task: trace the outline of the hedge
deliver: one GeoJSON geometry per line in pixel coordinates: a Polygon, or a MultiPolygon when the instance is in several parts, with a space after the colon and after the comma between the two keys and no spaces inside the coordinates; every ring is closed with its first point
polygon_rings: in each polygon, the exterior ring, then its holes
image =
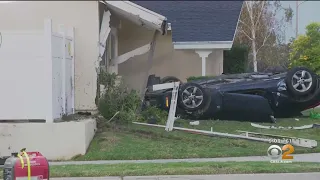
{"type": "Polygon", "coordinates": [[[246,71],[246,65],[248,60],[248,56],[249,50],[247,46],[243,45],[234,45],[231,50],[224,51],[224,62],[223,66],[224,74],[229,74],[242,73],[246,71]]]}

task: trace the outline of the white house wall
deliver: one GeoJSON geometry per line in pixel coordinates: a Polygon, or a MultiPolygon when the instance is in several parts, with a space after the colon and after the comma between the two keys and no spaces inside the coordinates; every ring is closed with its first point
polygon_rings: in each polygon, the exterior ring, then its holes
{"type": "Polygon", "coordinates": [[[21,2],[7,3],[2,3],[0,6],[0,30],[43,30],[43,23],[45,18],[51,18],[53,22],[53,31],[57,32],[59,28],[55,22],[69,26],[75,27],[75,108],[77,110],[92,110],[96,109],[95,103],[96,89],[96,80],[97,76],[95,67],[98,59],[98,49],[99,31],[98,8],[98,1],[25,1],[21,2]]]}
{"type": "Polygon", "coordinates": [[[45,50],[43,40],[43,33],[39,32],[7,32],[1,31],[2,41],[0,51],[0,80],[1,84],[0,103],[0,119],[16,120],[23,119],[46,119],[47,112],[46,107],[47,109],[46,103],[48,95],[46,89],[43,85],[48,81],[46,74],[46,61],[44,61],[45,55],[45,50]],[[28,45],[32,42],[32,46],[28,45]],[[33,93],[37,96],[32,96],[33,93]]]}

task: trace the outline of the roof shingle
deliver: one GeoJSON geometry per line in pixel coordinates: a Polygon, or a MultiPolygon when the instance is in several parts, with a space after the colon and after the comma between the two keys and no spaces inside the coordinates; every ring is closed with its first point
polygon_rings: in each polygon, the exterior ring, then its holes
{"type": "Polygon", "coordinates": [[[172,36],[173,42],[185,42],[208,41],[232,41],[233,39],[236,27],[240,13],[243,1],[131,1],[143,7],[167,17],[170,24],[171,22],[172,32],[172,36]]]}

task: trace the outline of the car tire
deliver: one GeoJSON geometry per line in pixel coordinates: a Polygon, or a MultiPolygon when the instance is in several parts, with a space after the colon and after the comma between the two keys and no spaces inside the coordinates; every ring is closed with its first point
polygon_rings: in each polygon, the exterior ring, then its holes
{"type": "Polygon", "coordinates": [[[286,76],[285,81],[287,88],[288,92],[294,95],[295,96],[303,96],[309,94],[315,90],[317,85],[317,78],[315,74],[309,69],[304,67],[297,67],[288,71],[287,75],[286,76]]]}
{"type": "Polygon", "coordinates": [[[189,82],[191,83],[186,83],[181,86],[179,90],[178,101],[179,106],[181,109],[194,112],[195,111],[203,110],[206,106],[208,102],[210,96],[209,96],[207,91],[200,85],[196,83],[193,83],[189,82]]]}
{"type": "Polygon", "coordinates": [[[178,82],[182,83],[183,82],[179,79],[173,76],[167,76],[165,77],[160,80],[160,84],[174,82],[178,82]]]}

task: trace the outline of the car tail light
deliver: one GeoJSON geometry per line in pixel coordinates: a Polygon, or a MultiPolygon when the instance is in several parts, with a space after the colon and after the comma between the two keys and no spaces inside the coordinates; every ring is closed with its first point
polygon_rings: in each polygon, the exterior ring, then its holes
{"type": "Polygon", "coordinates": [[[166,97],[166,107],[169,107],[169,99],[170,98],[166,97]]]}

